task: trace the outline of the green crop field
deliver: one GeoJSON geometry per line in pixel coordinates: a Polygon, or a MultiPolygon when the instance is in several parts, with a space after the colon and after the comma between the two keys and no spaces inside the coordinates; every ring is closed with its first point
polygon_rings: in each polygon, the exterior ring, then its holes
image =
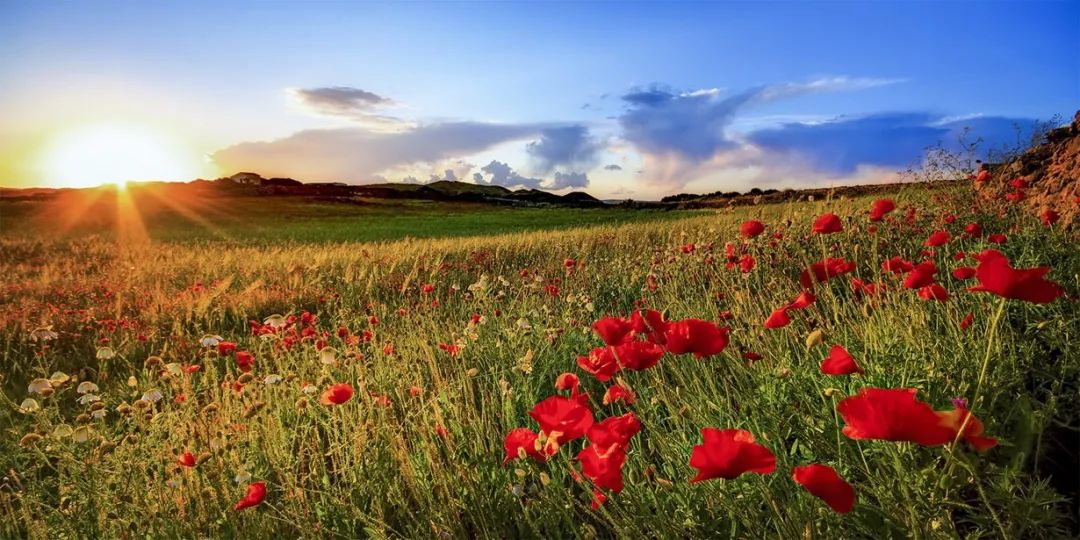
{"type": "Polygon", "coordinates": [[[874,199],[841,199],[685,213],[375,203],[350,205],[255,197],[206,201],[97,200],[76,220],[40,202],[0,202],[0,378],[0,536],[8,538],[595,538],[1058,538],[1076,535],[1077,460],[1080,260],[1074,237],[1016,205],[963,188],[910,188],[890,196],[897,209],[875,222],[868,215],[874,199]],[[1013,270],[1048,266],[1045,276],[1013,270]],[[759,219],[760,235],[742,226],[759,219]]]}

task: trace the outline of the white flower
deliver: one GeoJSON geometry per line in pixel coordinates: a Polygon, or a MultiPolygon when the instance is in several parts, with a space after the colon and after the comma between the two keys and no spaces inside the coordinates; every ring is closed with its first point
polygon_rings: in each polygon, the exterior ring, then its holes
{"type": "Polygon", "coordinates": [[[34,330],[30,333],[31,340],[35,342],[42,341],[49,341],[57,339],[58,335],[56,332],[51,329],[51,326],[47,327],[41,327],[34,330]]]}
{"type": "Polygon", "coordinates": [[[206,347],[216,347],[220,342],[224,340],[223,336],[215,335],[206,335],[201,338],[199,342],[201,346],[206,347]]]}
{"type": "Polygon", "coordinates": [[[65,373],[60,371],[56,371],[50,376],[49,381],[55,386],[63,385],[70,380],[70,376],[65,373]]]}
{"type": "Polygon", "coordinates": [[[308,395],[312,395],[318,392],[318,387],[313,384],[309,383],[305,383],[301,388],[302,392],[308,395]]]}
{"type": "Polygon", "coordinates": [[[80,394],[85,394],[99,391],[99,387],[94,383],[90,381],[82,381],[78,386],[76,391],[80,394]]]}
{"type": "Polygon", "coordinates": [[[287,324],[287,320],[283,315],[277,314],[273,314],[264,319],[263,323],[268,326],[272,328],[279,328],[283,327],[287,324]]]}
{"type": "Polygon", "coordinates": [[[251,475],[248,471],[244,470],[239,470],[234,479],[235,483],[239,484],[243,484],[248,483],[251,479],[251,475]]]}
{"type": "Polygon", "coordinates": [[[95,410],[91,412],[91,416],[96,420],[100,420],[104,418],[107,414],[107,410],[103,408],[101,409],[95,410]]]}
{"type": "Polygon", "coordinates": [[[265,377],[263,381],[265,385],[269,385],[276,384],[282,381],[284,379],[280,375],[274,374],[270,374],[265,377]]]}
{"type": "Polygon", "coordinates": [[[99,348],[96,353],[96,358],[100,360],[106,360],[114,358],[116,355],[116,353],[111,347],[105,346],[99,348]]]}
{"type": "Polygon", "coordinates": [[[531,330],[532,327],[528,320],[524,318],[519,318],[516,322],[519,329],[524,330],[531,330]]]}
{"type": "Polygon", "coordinates": [[[179,377],[183,375],[183,368],[180,363],[172,362],[164,365],[164,370],[172,376],[179,377]]]}
{"type": "Polygon", "coordinates": [[[32,398],[25,398],[21,403],[19,407],[20,412],[27,414],[40,410],[40,406],[37,401],[32,398]]]}
{"type": "Polygon", "coordinates": [[[52,434],[56,438],[64,438],[68,437],[72,435],[73,431],[71,427],[65,424],[60,424],[55,427],[52,434]]]}
{"type": "Polygon", "coordinates": [[[32,394],[43,394],[53,389],[49,379],[40,378],[36,378],[28,385],[28,392],[32,394]]]}
{"type": "Polygon", "coordinates": [[[77,442],[81,443],[86,442],[90,439],[91,435],[91,429],[87,426],[82,426],[75,429],[72,433],[72,438],[77,442]]]}
{"type": "Polygon", "coordinates": [[[100,401],[99,397],[93,394],[85,394],[77,399],[77,402],[84,406],[88,404],[93,402],[100,401]]]}
{"type": "Polygon", "coordinates": [[[151,389],[143,394],[142,399],[149,402],[154,403],[158,402],[163,398],[163,394],[157,389],[151,389]]]}

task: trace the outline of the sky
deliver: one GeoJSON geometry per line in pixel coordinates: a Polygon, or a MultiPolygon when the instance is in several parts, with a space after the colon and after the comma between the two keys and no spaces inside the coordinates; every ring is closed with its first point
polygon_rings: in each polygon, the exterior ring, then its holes
{"type": "Polygon", "coordinates": [[[79,186],[126,180],[186,180],[248,171],[309,181],[370,182],[426,182],[441,179],[566,191],[582,189],[604,198],[654,199],[668,194],[862,183],[895,180],[895,172],[918,164],[927,146],[955,147],[961,134],[983,140],[983,149],[1017,142],[1042,121],[1071,118],[1080,105],[1080,1],[981,2],[487,2],[331,2],[94,2],[66,3],[10,1],[0,8],[0,187],[79,186]]]}

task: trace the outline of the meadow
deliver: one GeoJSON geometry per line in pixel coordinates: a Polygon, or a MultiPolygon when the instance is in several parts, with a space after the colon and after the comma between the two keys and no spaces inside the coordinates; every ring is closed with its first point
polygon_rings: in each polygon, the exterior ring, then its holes
{"type": "Polygon", "coordinates": [[[46,234],[26,208],[6,215],[0,241],[0,374],[3,378],[0,417],[0,536],[15,538],[279,538],[688,538],[1061,538],[1076,535],[1077,460],[1080,260],[1073,234],[1001,196],[1009,187],[914,186],[885,197],[822,200],[688,213],[508,209],[423,221],[437,238],[415,239],[418,218],[398,211],[361,224],[316,205],[293,213],[224,208],[193,225],[146,223],[144,237],[108,233],[46,234]],[[1012,270],[1048,266],[1048,274],[1012,270]],[[522,225],[503,235],[506,219],[522,225]]]}

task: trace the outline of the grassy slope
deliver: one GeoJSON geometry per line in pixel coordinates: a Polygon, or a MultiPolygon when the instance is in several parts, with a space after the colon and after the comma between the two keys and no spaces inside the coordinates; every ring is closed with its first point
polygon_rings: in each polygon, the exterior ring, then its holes
{"type": "MultiPolygon", "coordinates": [[[[567,536],[756,537],[1055,537],[1065,534],[1060,497],[1042,478],[1074,474],[1076,469],[1042,460],[1062,434],[1052,435],[1055,422],[1076,426],[1078,356],[1075,333],[1080,323],[1075,303],[1063,299],[1045,307],[1005,301],[1002,322],[991,325],[999,299],[963,292],[964,285],[948,277],[954,251],[984,249],[986,243],[958,238],[937,254],[941,280],[954,295],[947,303],[924,303],[912,292],[893,286],[875,307],[853,298],[845,278],[818,287],[818,302],[786,328],[767,332],[760,325],[771,310],[796,296],[799,266],[828,252],[855,260],[862,279],[894,282],[881,274],[880,261],[894,254],[916,259],[922,241],[945,211],[961,216],[952,231],[977,218],[991,232],[1023,224],[1002,249],[1020,266],[1054,265],[1052,277],[1075,292],[1080,258],[1065,237],[1024,217],[967,216],[967,197],[933,210],[922,193],[907,193],[899,199],[924,209],[921,233],[885,225],[875,238],[865,231],[865,200],[748,208],[667,223],[369,245],[171,244],[120,249],[99,237],[66,242],[2,239],[4,280],[1,334],[7,405],[0,422],[8,435],[0,444],[0,469],[18,473],[19,494],[0,489],[0,536],[181,536],[357,536],[552,537],[567,536]],[[625,466],[626,488],[598,511],[589,510],[589,490],[568,475],[581,442],[570,443],[548,464],[520,462],[502,467],[502,436],[515,426],[536,427],[526,414],[564,371],[577,372],[592,395],[598,419],[628,410],[598,403],[604,387],[575,367],[574,358],[600,343],[586,326],[605,314],[626,313],[640,297],[672,318],[706,318],[731,310],[732,344],[721,356],[703,360],[667,356],[655,370],[621,375],[639,397],[632,409],[643,423],[625,466]],[[920,398],[944,410],[952,397],[965,397],[1001,445],[988,453],[846,439],[832,410],[837,399],[870,386],[920,388],[920,398]],[[778,455],[777,473],[690,485],[687,459],[706,426],[747,428],[778,455]],[[109,414],[86,443],[50,436],[27,450],[14,444],[33,429],[48,434],[83,411],[70,384],[30,416],[11,412],[26,395],[26,380],[57,370],[99,382],[109,414]],[[246,320],[307,309],[316,313],[334,348],[364,358],[324,367],[309,341],[286,350],[247,335],[246,320]],[[844,517],[834,514],[790,481],[790,467],[814,461],[833,465],[859,492],[857,509],[844,517]],[[723,243],[737,240],[737,224],[749,216],[764,218],[772,232],[793,221],[776,249],[762,236],[751,245],[759,266],[748,275],[722,269],[723,243]],[[201,351],[195,342],[205,333],[218,333],[256,354],[256,376],[241,393],[222,388],[239,376],[232,361],[201,351]],[[299,382],[351,382],[361,390],[351,402],[336,408],[299,404],[299,382]],[[867,372],[863,377],[830,378],[816,371],[832,343],[844,344],[867,372]],[[241,469],[268,483],[271,492],[262,507],[236,515],[229,508],[244,492],[232,479],[241,469]],[[846,233],[804,241],[812,217],[829,209],[850,218],[846,233]],[[142,362],[153,353],[170,362],[203,364],[195,376],[164,379],[142,362]],[[166,395],[151,418],[114,412],[154,387],[166,395]],[[44,353],[25,339],[34,325],[51,322],[62,337],[44,353]],[[198,469],[177,471],[174,452],[183,449],[213,454],[198,469]],[[372,342],[348,346],[333,336],[338,326],[376,334],[372,342]],[[557,299],[519,271],[526,268],[545,279],[561,278],[557,299]],[[109,361],[93,358],[103,336],[119,354],[109,361]],[[803,340],[814,326],[825,330],[825,343],[808,349],[803,340]],[[125,318],[140,325],[110,331],[95,321],[125,318]],[[465,345],[460,356],[450,357],[436,345],[457,340],[465,345]],[[765,359],[748,366],[738,360],[739,350],[758,351],[765,359]],[[974,394],[984,358],[990,358],[982,397],[974,394]],[[383,408],[364,393],[387,394],[394,404],[383,408]],[[565,257],[582,262],[579,272],[564,274],[565,257]],[[970,311],[976,322],[965,332],[957,324],[970,311]],[[260,382],[271,373],[288,378],[275,386],[260,382]],[[475,329],[467,325],[474,312],[486,317],[475,329]],[[436,285],[431,296],[418,292],[422,282],[436,285]],[[690,241],[699,247],[691,256],[679,252],[690,241]],[[434,434],[436,424],[450,431],[445,441],[434,434]],[[414,384],[425,389],[416,399],[406,392],[414,384]],[[717,265],[703,264],[711,244],[717,265]],[[105,453],[100,441],[121,444],[105,453]],[[659,288],[645,287],[651,273],[659,288]]],[[[294,238],[320,240],[326,236],[305,231],[294,238]]]]}

